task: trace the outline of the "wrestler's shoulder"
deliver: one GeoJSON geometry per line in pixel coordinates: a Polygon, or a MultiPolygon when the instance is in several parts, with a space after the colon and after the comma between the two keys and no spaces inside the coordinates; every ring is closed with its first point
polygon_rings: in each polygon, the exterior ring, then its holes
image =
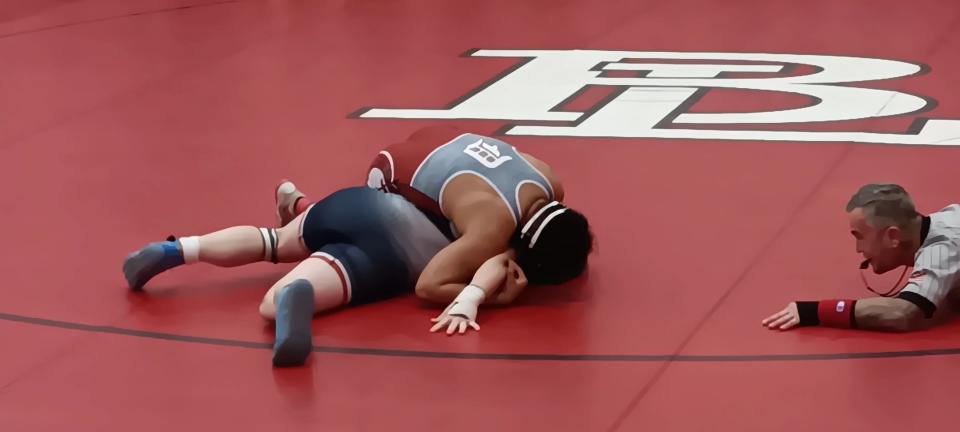
{"type": "Polygon", "coordinates": [[[562,201],[564,196],[564,190],[563,183],[553,168],[547,163],[528,153],[518,151],[521,157],[528,161],[532,166],[542,173],[551,184],[555,193],[555,197],[558,201],[562,201]]]}

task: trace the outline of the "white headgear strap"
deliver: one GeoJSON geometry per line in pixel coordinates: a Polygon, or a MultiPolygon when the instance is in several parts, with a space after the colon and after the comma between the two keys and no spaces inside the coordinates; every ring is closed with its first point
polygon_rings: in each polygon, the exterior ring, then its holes
{"type": "Polygon", "coordinates": [[[528,247],[533,248],[543,230],[552,219],[566,211],[568,209],[556,201],[553,201],[546,205],[536,212],[525,225],[521,231],[521,237],[525,237],[536,224],[536,229],[531,238],[528,247]],[[538,220],[545,215],[546,215],[541,222],[537,223],[538,220]]]}

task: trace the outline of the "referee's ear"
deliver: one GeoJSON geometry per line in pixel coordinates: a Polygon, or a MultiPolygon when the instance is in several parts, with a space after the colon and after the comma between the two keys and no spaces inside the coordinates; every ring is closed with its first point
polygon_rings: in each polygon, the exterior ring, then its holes
{"type": "Polygon", "coordinates": [[[886,228],[884,234],[885,238],[889,241],[891,247],[898,248],[901,246],[903,238],[903,230],[898,227],[894,225],[886,228]]]}

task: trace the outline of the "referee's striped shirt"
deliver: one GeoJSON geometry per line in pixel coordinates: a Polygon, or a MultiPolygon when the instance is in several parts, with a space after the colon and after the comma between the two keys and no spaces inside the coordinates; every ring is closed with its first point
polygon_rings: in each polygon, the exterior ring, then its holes
{"type": "Polygon", "coordinates": [[[918,305],[929,319],[951,292],[955,296],[960,294],[960,247],[960,204],[954,204],[928,216],[929,220],[923,223],[929,227],[915,258],[914,270],[908,283],[898,296],[918,305]]]}

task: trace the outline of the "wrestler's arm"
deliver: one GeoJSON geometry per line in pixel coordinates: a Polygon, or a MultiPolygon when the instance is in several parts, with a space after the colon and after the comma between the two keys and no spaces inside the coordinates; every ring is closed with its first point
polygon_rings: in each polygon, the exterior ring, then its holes
{"type": "Polygon", "coordinates": [[[451,302],[460,294],[464,287],[472,282],[485,291],[487,297],[493,294],[499,289],[506,274],[505,257],[499,257],[507,248],[509,237],[513,229],[512,225],[497,223],[498,218],[474,217],[473,224],[466,227],[460,237],[435,255],[422,272],[415,289],[417,297],[432,303],[447,304],[451,302]]]}

